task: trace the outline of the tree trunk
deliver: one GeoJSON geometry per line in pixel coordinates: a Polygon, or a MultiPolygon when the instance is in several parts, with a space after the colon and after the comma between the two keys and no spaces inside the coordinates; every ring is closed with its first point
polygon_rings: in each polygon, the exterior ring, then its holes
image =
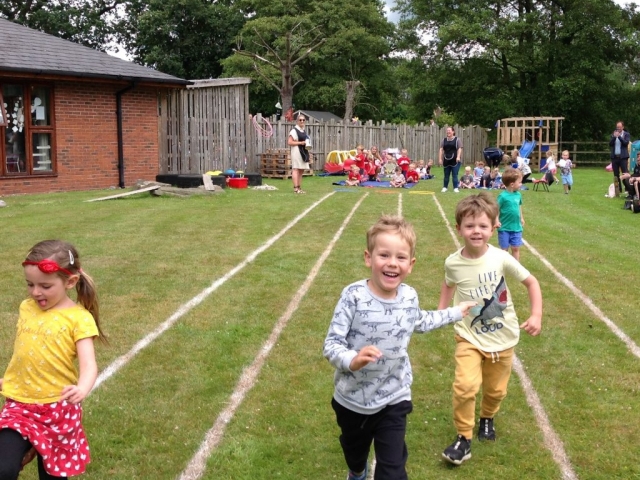
{"type": "Polygon", "coordinates": [[[357,89],[362,82],[355,80],[353,81],[346,81],[346,96],[345,107],[344,122],[350,122],[353,116],[353,110],[355,105],[355,101],[357,93],[357,89]]]}

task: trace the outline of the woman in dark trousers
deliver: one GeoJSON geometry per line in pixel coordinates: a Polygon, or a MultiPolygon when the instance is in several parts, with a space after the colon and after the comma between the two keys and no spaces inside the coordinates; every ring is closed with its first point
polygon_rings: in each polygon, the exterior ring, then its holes
{"type": "Polygon", "coordinates": [[[463,148],[462,141],[456,136],[453,127],[447,127],[446,132],[446,137],[442,140],[439,152],[439,165],[444,166],[444,176],[442,193],[446,192],[448,188],[450,175],[452,177],[454,190],[455,194],[459,192],[458,188],[459,184],[458,175],[462,159],[462,152],[463,148]]]}

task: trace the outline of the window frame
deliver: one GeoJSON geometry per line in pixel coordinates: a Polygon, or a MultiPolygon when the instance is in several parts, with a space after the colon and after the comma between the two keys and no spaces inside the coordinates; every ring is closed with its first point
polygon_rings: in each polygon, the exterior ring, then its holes
{"type": "Polygon", "coordinates": [[[24,142],[24,171],[12,172],[7,171],[6,129],[11,127],[6,116],[6,125],[0,125],[3,138],[0,144],[0,178],[4,179],[17,177],[26,178],[31,178],[45,176],[57,176],[56,120],[55,109],[55,84],[39,81],[33,82],[26,80],[0,79],[0,98],[2,102],[0,106],[4,108],[4,97],[2,91],[5,85],[18,85],[22,87],[23,110],[24,120],[23,126],[24,142]],[[49,92],[49,103],[48,107],[49,125],[33,125],[31,112],[32,98],[32,91],[33,87],[46,87],[49,92]],[[35,170],[36,162],[33,156],[33,136],[37,133],[50,134],[50,153],[51,169],[41,171],[35,170]]]}
{"type": "Polygon", "coordinates": [[[6,127],[8,126],[6,109],[4,106],[4,100],[2,90],[0,87],[0,117],[1,115],[0,122],[0,127],[6,127]]]}

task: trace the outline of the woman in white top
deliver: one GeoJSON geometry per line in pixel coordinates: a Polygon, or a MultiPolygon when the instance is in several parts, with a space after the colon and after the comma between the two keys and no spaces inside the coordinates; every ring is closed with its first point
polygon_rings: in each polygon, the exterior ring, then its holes
{"type": "Polygon", "coordinates": [[[294,188],[294,193],[302,194],[307,193],[301,189],[301,184],[304,170],[309,169],[310,153],[307,148],[310,143],[308,134],[304,131],[306,118],[303,114],[299,113],[297,117],[295,127],[290,131],[288,139],[288,144],[291,148],[292,179],[294,188]]]}

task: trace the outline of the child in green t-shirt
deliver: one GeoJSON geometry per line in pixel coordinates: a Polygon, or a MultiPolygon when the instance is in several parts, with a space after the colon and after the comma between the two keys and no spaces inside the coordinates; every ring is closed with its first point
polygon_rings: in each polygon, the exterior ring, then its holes
{"type": "Polygon", "coordinates": [[[522,173],[518,169],[509,168],[504,173],[502,177],[502,182],[505,186],[505,190],[499,194],[497,200],[499,208],[498,235],[499,247],[508,252],[510,246],[512,256],[519,261],[520,255],[520,248],[523,243],[522,237],[523,227],[525,223],[522,211],[522,196],[519,189],[522,185],[522,173]]]}

